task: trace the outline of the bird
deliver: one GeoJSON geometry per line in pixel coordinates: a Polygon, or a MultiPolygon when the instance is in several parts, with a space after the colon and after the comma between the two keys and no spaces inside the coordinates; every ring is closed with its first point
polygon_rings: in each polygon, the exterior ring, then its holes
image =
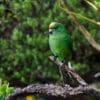
{"type": "Polygon", "coordinates": [[[49,26],[49,34],[50,32],[49,37],[49,45],[51,50],[55,57],[57,57],[60,61],[64,62],[68,62],[71,58],[72,54],[72,39],[68,32],[67,31],[63,24],[56,22],[51,22],[49,26]]]}
{"type": "MultiPolygon", "coordinates": [[[[71,59],[73,48],[73,43],[72,39],[70,35],[62,23],[56,22],[51,22],[49,26],[49,46],[51,51],[56,58],[58,58],[59,61],[63,62],[63,63],[68,65],[70,67],[70,63],[68,64],[68,63],[71,59]]],[[[67,73],[66,72],[64,68],[62,68],[64,67],[60,68],[60,72],[61,76],[63,76],[64,83],[68,83],[66,82],[70,81],[69,74],[67,73]]]]}

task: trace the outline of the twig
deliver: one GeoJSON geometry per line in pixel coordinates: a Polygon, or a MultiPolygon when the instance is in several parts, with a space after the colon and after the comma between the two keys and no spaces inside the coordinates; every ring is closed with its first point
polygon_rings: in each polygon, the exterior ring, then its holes
{"type": "Polygon", "coordinates": [[[88,18],[80,14],[78,14],[74,12],[70,11],[70,13],[77,17],[80,17],[86,20],[99,26],[100,26],[100,22],[96,21],[93,19],[88,18]]]}
{"type": "Polygon", "coordinates": [[[61,86],[50,84],[34,84],[32,85],[31,85],[22,89],[20,88],[18,88],[8,96],[5,100],[16,100],[20,97],[22,97],[32,94],[30,95],[34,94],[33,95],[37,94],[41,95],[50,96],[61,98],[70,98],[79,97],[81,94],[81,96],[88,95],[96,96],[96,97],[100,98],[100,91],[95,89],[88,86],[81,86],[74,88],[70,87],[69,85],[61,86]]]}
{"type": "Polygon", "coordinates": [[[91,45],[91,46],[97,50],[99,53],[100,51],[100,45],[97,43],[96,42],[92,37],[85,27],[81,24],[75,15],[71,14],[69,9],[67,5],[66,6],[63,0],[59,0],[59,5],[61,9],[62,9],[72,17],[74,22],[78,27],[79,29],[88,41],[91,45]]]}
{"type": "Polygon", "coordinates": [[[88,0],[83,0],[88,4],[94,9],[97,11],[98,9],[93,3],[88,0]]]}

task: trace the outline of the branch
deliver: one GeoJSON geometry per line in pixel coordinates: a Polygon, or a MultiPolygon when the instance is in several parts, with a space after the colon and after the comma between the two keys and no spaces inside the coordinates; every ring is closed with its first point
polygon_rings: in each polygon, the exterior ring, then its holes
{"type": "Polygon", "coordinates": [[[71,87],[71,86],[66,84],[62,86],[51,84],[34,84],[26,87],[22,89],[20,88],[18,88],[8,96],[5,100],[16,100],[20,97],[26,97],[28,95],[34,95],[38,94],[44,96],[49,96],[58,98],[57,100],[60,98],[69,98],[74,99],[75,97],[79,98],[81,96],[87,95],[94,96],[98,98],[100,98],[100,91],[93,88],[87,85],[87,83],[75,72],[71,69],[67,68],[69,67],[65,65],[64,67],[60,65],[62,64],[59,62],[60,61],[56,59],[55,61],[54,56],[50,56],[50,58],[49,56],[50,60],[57,64],[59,66],[65,68],[65,70],[73,76],[80,84],[78,87],[71,87]]]}
{"type": "Polygon", "coordinates": [[[94,9],[97,11],[98,11],[98,9],[93,3],[88,0],[83,0],[88,4],[94,9]]]}
{"type": "Polygon", "coordinates": [[[78,27],[79,29],[85,37],[89,43],[90,43],[93,48],[95,48],[99,53],[100,51],[100,45],[97,43],[96,42],[92,37],[85,27],[80,23],[76,16],[71,13],[67,5],[66,6],[63,0],[59,0],[59,5],[61,9],[62,9],[72,17],[74,22],[78,27]]]}
{"type": "Polygon", "coordinates": [[[77,17],[80,17],[86,20],[99,26],[100,26],[100,22],[96,21],[93,19],[88,18],[80,14],[78,14],[74,12],[70,11],[71,14],[77,17]]]}
{"type": "MultiPolygon", "coordinates": [[[[79,83],[78,86],[79,84],[85,86],[83,85],[87,85],[88,84],[84,81],[86,80],[84,80],[72,69],[71,69],[66,65],[64,65],[62,66],[60,61],[57,59],[55,61],[54,56],[51,56],[49,57],[51,61],[52,61],[60,67],[61,67],[65,68],[63,69],[66,70],[66,75],[68,72],[70,76],[71,75],[72,76],[69,78],[75,79],[73,81],[77,80],[76,81],[79,83]]],[[[69,84],[70,84],[70,83],[69,82],[69,84]]]]}
{"type": "Polygon", "coordinates": [[[32,85],[31,85],[22,89],[20,88],[18,88],[8,96],[5,100],[17,100],[18,98],[23,96],[23,97],[28,95],[32,95],[33,93],[33,95],[38,94],[40,95],[51,96],[57,97],[60,98],[58,97],[63,98],[70,98],[79,97],[81,94],[81,96],[88,95],[96,96],[96,97],[100,98],[100,91],[92,88],[88,86],[82,87],[84,86],[80,86],[75,88],[70,87],[69,85],[61,86],[50,84],[34,84],[32,85]]]}

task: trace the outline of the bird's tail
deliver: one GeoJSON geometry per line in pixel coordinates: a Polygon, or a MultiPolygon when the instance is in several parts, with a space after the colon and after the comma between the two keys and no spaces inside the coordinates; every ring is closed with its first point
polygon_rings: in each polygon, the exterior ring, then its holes
{"type": "Polygon", "coordinates": [[[71,69],[72,69],[71,62],[69,60],[68,64],[68,68],[71,69]]]}

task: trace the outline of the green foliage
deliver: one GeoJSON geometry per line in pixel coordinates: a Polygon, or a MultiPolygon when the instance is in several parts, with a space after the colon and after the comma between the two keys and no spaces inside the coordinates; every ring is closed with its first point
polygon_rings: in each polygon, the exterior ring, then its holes
{"type": "MultiPolygon", "coordinates": [[[[89,67],[89,65],[92,65],[91,63],[95,63],[93,65],[98,64],[98,61],[93,59],[91,61],[90,60],[93,56],[94,58],[97,53],[90,47],[88,43],[84,37],[78,30],[78,29],[73,23],[70,16],[66,15],[58,6],[58,4],[56,0],[11,0],[13,1],[7,0],[3,0],[5,1],[0,1],[0,53],[0,77],[10,82],[10,83],[15,85],[28,84],[35,82],[37,82],[34,80],[36,72],[41,72],[43,76],[43,77],[50,76],[56,78],[59,82],[58,68],[54,67],[55,65],[49,61],[48,56],[51,55],[51,51],[49,50],[48,41],[48,26],[51,21],[55,21],[63,23],[70,34],[71,33],[73,41],[75,42],[73,44],[74,48],[74,54],[75,56],[71,59],[74,63],[75,69],[85,74],[90,72],[89,67]],[[84,67],[81,67],[81,63],[82,65],[84,67]],[[84,72],[85,69],[88,70],[84,72]]],[[[94,18],[99,21],[99,15],[92,9],[87,5],[80,0],[69,0],[68,2],[71,7],[71,9],[77,13],[78,12],[88,17],[94,18]]],[[[95,25],[88,22],[83,19],[80,18],[81,23],[85,25],[97,42],[100,43],[99,27],[95,26],[95,25]]]]}
{"type": "Polygon", "coordinates": [[[2,84],[0,79],[0,100],[4,100],[4,98],[10,94],[14,89],[13,87],[9,87],[9,84],[5,82],[2,84]]]}
{"type": "Polygon", "coordinates": [[[85,64],[80,63],[76,63],[78,64],[74,64],[73,69],[79,73],[80,75],[84,75],[88,73],[89,73],[90,69],[91,68],[87,67],[89,66],[84,63],[85,64]]]}

